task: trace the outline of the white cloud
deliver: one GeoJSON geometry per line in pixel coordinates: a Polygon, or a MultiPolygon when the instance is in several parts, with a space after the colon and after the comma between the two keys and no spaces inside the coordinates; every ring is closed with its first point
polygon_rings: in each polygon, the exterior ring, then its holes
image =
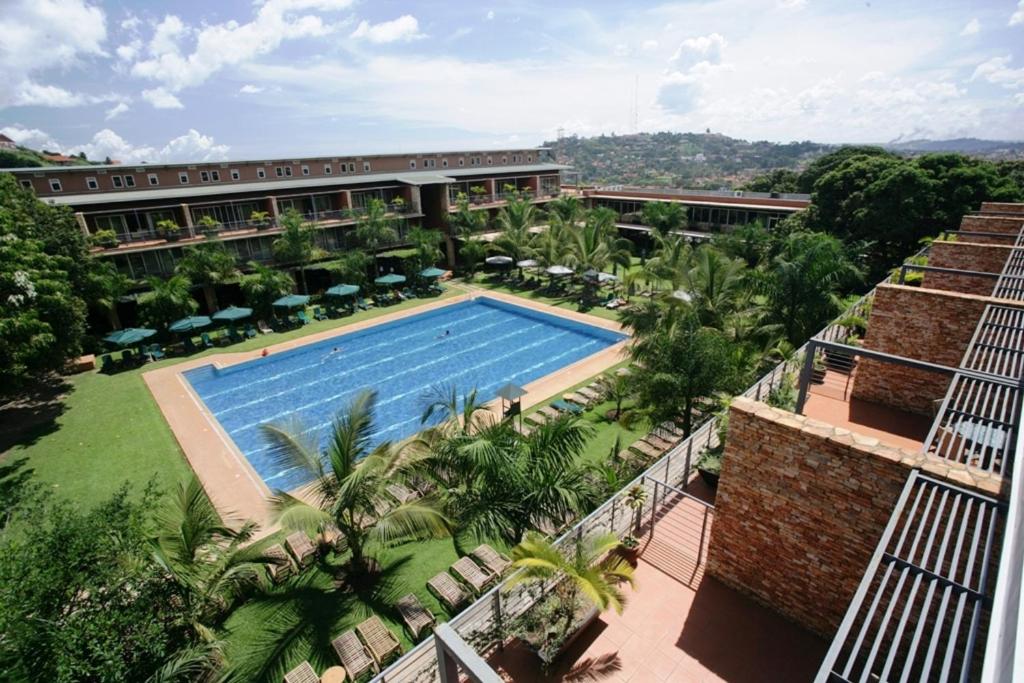
{"type": "Polygon", "coordinates": [[[490,21],[494,19],[495,17],[495,13],[493,10],[489,10],[486,14],[486,20],[490,21]]]}
{"type": "Polygon", "coordinates": [[[466,36],[472,33],[474,29],[471,27],[464,26],[458,28],[448,37],[447,41],[452,41],[457,40],[466,36]]]}
{"type": "Polygon", "coordinates": [[[16,106],[74,107],[83,104],[87,101],[84,96],[56,86],[39,84],[26,79],[13,89],[10,95],[9,105],[16,106]]]}
{"type": "Polygon", "coordinates": [[[130,110],[130,106],[125,102],[120,102],[113,107],[107,110],[105,116],[105,120],[111,120],[130,110]]]}
{"type": "Polygon", "coordinates": [[[153,89],[146,89],[142,91],[141,95],[143,99],[151,104],[154,108],[161,109],[180,109],[185,107],[176,96],[163,87],[158,87],[153,89]]]}
{"type": "Polygon", "coordinates": [[[409,41],[425,37],[419,30],[418,20],[413,15],[404,15],[394,20],[375,24],[371,24],[365,20],[361,21],[355,30],[350,34],[350,38],[357,39],[365,39],[374,44],[382,44],[400,41],[409,41]]]}
{"type": "Polygon", "coordinates": [[[631,49],[628,44],[624,43],[619,43],[614,46],[613,51],[613,55],[617,57],[625,57],[631,55],[631,49]]]}
{"type": "Polygon", "coordinates": [[[344,24],[327,24],[319,14],[296,14],[308,10],[332,12],[347,8],[353,0],[266,0],[259,8],[253,21],[241,24],[233,20],[218,24],[205,25],[197,29],[190,28],[174,15],[168,15],[157,25],[148,46],[149,58],[133,63],[131,75],[159,82],[168,92],[175,93],[185,88],[200,85],[222,68],[243,64],[258,56],[272,52],[285,41],[301,38],[326,36],[344,24]],[[191,53],[183,53],[183,43],[195,38],[195,46],[191,53]]]}
{"type": "Polygon", "coordinates": [[[978,34],[981,28],[981,24],[977,18],[972,18],[963,28],[960,33],[961,36],[969,36],[978,34]]]}
{"type": "Polygon", "coordinates": [[[126,62],[131,62],[139,55],[143,46],[142,40],[135,39],[130,42],[117,47],[115,51],[119,59],[126,62]]]}
{"type": "Polygon", "coordinates": [[[8,137],[18,144],[34,149],[44,149],[57,152],[61,151],[61,147],[59,143],[51,137],[48,133],[36,128],[29,129],[16,124],[12,126],[7,126],[0,128],[0,132],[8,137]]]}
{"type": "Polygon", "coordinates": [[[722,53],[727,44],[726,38],[717,33],[684,39],[670,59],[671,62],[682,67],[688,67],[703,61],[713,64],[718,64],[721,60],[722,53]]]}
{"type": "Polygon", "coordinates": [[[990,83],[999,85],[1005,88],[1012,89],[1024,86],[1024,68],[1016,69],[1010,68],[1009,64],[1012,59],[1011,54],[1000,57],[994,57],[978,65],[971,76],[972,81],[982,79],[990,83]]]}
{"type": "Polygon", "coordinates": [[[120,24],[121,28],[127,31],[132,32],[137,31],[142,24],[142,21],[134,15],[128,15],[127,19],[122,20],[120,24]]]}
{"type": "Polygon", "coordinates": [[[265,88],[249,84],[244,84],[239,90],[240,93],[245,94],[257,94],[263,92],[265,88]]]}
{"type": "Polygon", "coordinates": [[[778,5],[779,8],[789,10],[799,9],[807,5],[807,0],[779,0],[778,5]]]}
{"type": "Polygon", "coordinates": [[[89,143],[70,146],[67,153],[85,152],[90,159],[102,159],[108,157],[119,160],[126,164],[146,162],[154,163],[178,161],[209,161],[226,159],[229,151],[228,145],[217,145],[212,137],[204,135],[193,129],[181,136],[174,138],[161,147],[132,145],[113,130],[106,128],[96,133],[89,143]]]}
{"type": "Polygon", "coordinates": [[[656,50],[659,46],[658,40],[649,39],[642,42],[641,48],[645,51],[652,51],[656,50]]]}
{"type": "Polygon", "coordinates": [[[1010,26],[1014,26],[1024,24],[1024,0],[1018,0],[1017,10],[1011,15],[1008,24],[1010,26]]]}

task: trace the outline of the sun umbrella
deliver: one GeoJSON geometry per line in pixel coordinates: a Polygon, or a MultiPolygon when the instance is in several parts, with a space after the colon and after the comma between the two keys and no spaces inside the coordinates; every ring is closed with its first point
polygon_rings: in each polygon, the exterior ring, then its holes
{"type": "Polygon", "coordinates": [[[554,265],[547,268],[546,271],[549,275],[556,276],[562,276],[569,275],[573,274],[573,270],[565,266],[561,265],[554,265]]]}
{"type": "Polygon", "coordinates": [[[254,309],[243,307],[230,306],[230,307],[217,312],[211,317],[215,321],[220,321],[231,322],[250,317],[254,309]]]}
{"type": "Polygon", "coordinates": [[[176,321],[169,326],[169,331],[178,333],[183,332],[188,332],[209,326],[212,322],[210,318],[206,316],[190,316],[176,321]]]}
{"type": "Polygon", "coordinates": [[[328,295],[342,297],[356,294],[359,290],[359,286],[346,284],[339,284],[327,289],[325,293],[328,295]]]}
{"type": "Polygon", "coordinates": [[[446,271],[436,267],[428,267],[420,272],[420,276],[426,278],[438,278],[444,275],[446,271]]]}
{"type": "Polygon", "coordinates": [[[526,260],[521,260],[516,263],[517,267],[522,268],[529,268],[536,267],[540,264],[536,260],[532,259],[524,259],[526,260]]]}
{"type": "Polygon", "coordinates": [[[692,302],[692,295],[684,290],[676,290],[670,295],[676,299],[685,302],[692,302]]]}
{"type": "Polygon", "coordinates": [[[103,341],[109,344],[121,347],[132,346],[156,334],[156,330],[145,328],[128,328],[116,331],[104,337],[103,341]]]}
{"type": "Polygon", "coordinates": [[[404,283],[406,280],[405,276],[393,273],[389,273],[389,274],[381,276],[375,279],[376,284],[391,285],[404,283]]]}
{"type": "Polygon", "coordinates": [[[527,394],[528,392],[520,386],[510,383],[509,383],[497,389],[497,396],[508,401],[513,401],[527,394]]]}
{"type": "Polygon", "coordinates": [[[600,272],[593,269],[590,269],[583,274],[583,277],[588,280],[596,282],[599,284],[603,284],[607,282],[612,282],[618,280],[618,277],[613,274],[604,272],[600,272]]]}
{"type": "Polygon", "coordinates": [[[311,298],[306,295],[291,294],[280,298],[273,302],[273,306],[289,309],[305,306],[311,298]]]}
{"type": "Polygon", "coordinates": [[[513,260],[510,256],[498,255],[496,256],[491,256],[486,258],[484,262],[488,265],[501,266],[507,266],[512,264],[513,260]]]}

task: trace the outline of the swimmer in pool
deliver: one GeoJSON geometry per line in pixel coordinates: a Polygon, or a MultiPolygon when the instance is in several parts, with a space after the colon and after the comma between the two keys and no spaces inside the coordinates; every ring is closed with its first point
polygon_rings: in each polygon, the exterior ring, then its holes
{"type": "Polygon", "coordinates": [[[336,355],[341,353],[341,347],[334,347],[331,352],[327,354],[322,358],[321,363],[325,362],[328,359],[332,356],[336,355]]]}
{"type": "Polygon", "coordinates": [[[449,336],[450,334],[450,330],[445,330],[443,334],[438,335],[435,339],[441,339],[449,336]]]}

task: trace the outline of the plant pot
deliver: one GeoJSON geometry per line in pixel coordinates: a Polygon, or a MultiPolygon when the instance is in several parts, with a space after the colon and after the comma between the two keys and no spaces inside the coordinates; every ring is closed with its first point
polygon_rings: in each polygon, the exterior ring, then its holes
{"type": "Polygon", "coordinates": [[[640,548],[639,545],[632,547],[627,547],[621,544],[614,552],[624,561],[634,568],[637,566],[640,552],[640,548]]]}
{"type": "Polygon", "coordinates": [[[719,471],[710,470],[700,467],[697,468],[702,480],[712,489],[717,489],[720,475],[719,471]]]}
{"type": "Polygon", "coordinates": [[[220,230],[218,229],[213,229],[211,230],[204,230],[203,233],[206,239],[214,239],[218,237],[220,230]]]}
{"type": "Polygon", "coordinates": [[[269,223],[260,223],[255,225],[256,230],[259,231],[264,231],[270,228],[271,227],[269,223]]]}
{"type": "Polygon", "coordinates": [[[521,637],[519,639],[525,647],[534,653],[546,668],[551,666],[561,655],[567,651],[578,638],[600,615],[600,611],[595,606],[589,606],[583,610],[577,620],[575,628],[566,637],[556,651],[546,655],[537,644],[521,637]]]}
{"type": "Polygon", "coordinates": [[[164,234],[164,239],[168,242],[176,242],[180,240],[181,234],[180,232],[168,232],[164,234]]]}

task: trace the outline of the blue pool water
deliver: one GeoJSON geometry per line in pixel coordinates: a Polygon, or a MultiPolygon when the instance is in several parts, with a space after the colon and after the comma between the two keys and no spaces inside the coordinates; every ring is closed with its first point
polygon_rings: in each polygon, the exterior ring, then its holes
{"type": "Polygon", "coordinates": [[[625,335],[491,299],[484,298],[455,304],[222,369],[207,365],[183,373],[193,388],[270,488],[288,490],[305,483],[307,476],[299,470],[280,470],[269,456],[259,425],[296,419],[326,442],[332,418],[359,391],[370,387],[379,393],[375,413],[375,441],[403,439],[421,430],[420,417],[433,387],[456,386],[460,395],[476,386],[480,401],[492,400],[498,388],[510,381],[521,386],[619,342],[625,335]]]}

